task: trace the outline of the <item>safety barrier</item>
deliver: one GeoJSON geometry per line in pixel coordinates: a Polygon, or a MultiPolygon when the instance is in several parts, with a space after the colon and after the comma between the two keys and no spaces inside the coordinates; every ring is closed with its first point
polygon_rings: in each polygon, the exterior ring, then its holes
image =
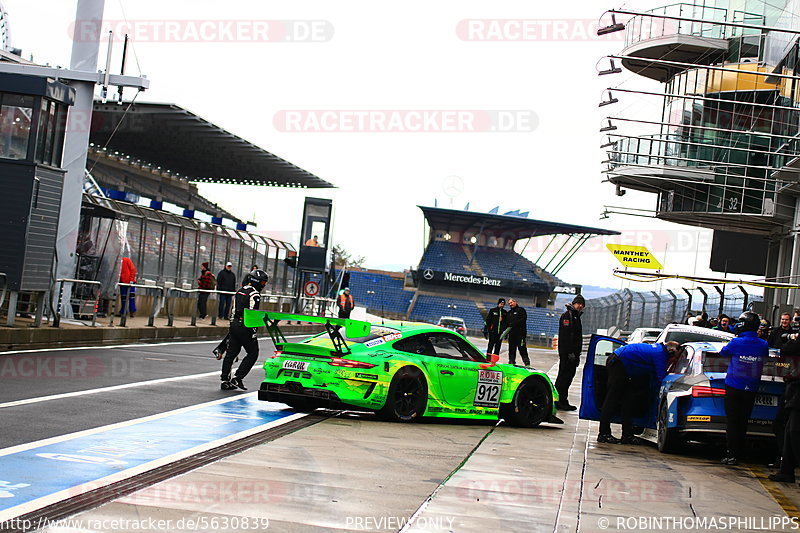
{"type": "MultiPolygon", "coordinates": [[[[91,305],[92,327],[96,326],[97,312],[97,304],[99,297],[101,282],[92,280],[84,280],[64,278],[61,278],[56,280],[58,284],[57,301],[57,305],[53,318],[52,327],[59,327],[60,325],[62,306],[62,300],[64,284],[67,283],[96,286],[97,290],[94,294],[91,305]]],[[[5,293],[5,287],[3,292],[5,293]]]]}
{"type": "MultiPolygon", "coordinates": [[[[234,295],[237,293],[230,291],[225,291],[201,289],[185,289],[174,287],[167,289],[166,303],[167,321],[167,326],[173,326],[175,316],[174,309],[175,293],[194,295],[190,325],[196,326],[198,309],[197,302],[200,293],[207,293],[211,296],[222,294],[234,295]]],[[[294,301],[297,297],[281,294],[261,293],[262,302],[271,303],[276,303],[280,308],[286,299],[290,302],[294,301]]],[[[215,312],[210,313],[211,319],[211,325],[216,325],[218,313],[218,307],[215,312]]],[[[210,301],[217,301],[219,306],[219,298],[214,298],[210,301]]]]}
{"type": "Polygon", "coordinates": [[[300,297],[299,302],[299,314],[303,314],[313,316],[334,316],[334,312],[336,305],[336,300],[330,298],[318,297],[300,297]]]}
{"type": "Polygon", "coordinates": [[[160,311],[164,303],[164,288],[156,285],[151,285],[128,283],[117,283],[115,287],[115,291],[113,299],[113,304],[111,309],[109,325],[113,327],[117,303],[117,296],[119,293],[121,302],[120,321],[120,326],[125,327],[127,322],[127,318],[130,306],[128,305],[131,291],[127,291],[123,296],[119,290],[120,287],[139,288],[150,290],[157,290],[160,296],[155,299],[148,319],[147,326],[154,326],[154,321],[155,317],[160,311]]]}

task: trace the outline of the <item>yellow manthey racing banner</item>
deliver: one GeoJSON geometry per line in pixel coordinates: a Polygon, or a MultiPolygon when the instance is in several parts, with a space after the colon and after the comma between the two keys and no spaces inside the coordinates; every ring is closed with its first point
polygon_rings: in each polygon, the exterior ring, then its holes
{"type": "Polygon", "coordinates": [[[642,246],[607,244],[606,246],[624,267],[630,267],[659,270],[663,268],[661,264],[651,253],[648,249],[642,246]]]}

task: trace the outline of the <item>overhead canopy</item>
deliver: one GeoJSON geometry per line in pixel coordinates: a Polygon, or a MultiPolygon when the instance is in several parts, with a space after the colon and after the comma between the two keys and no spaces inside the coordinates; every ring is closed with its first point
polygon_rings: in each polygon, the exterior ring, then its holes
{"type": "Polygon", "coordinates": [[[517,240],[539,236],[564,234],[571,235],[619,235],[619,232],[605,229],[531,219],[513,216],[422,206],[418,206],[423,212],[430,226],[436,230],[462,232],[468,231],[493,233],[497,234],[514,235],[517,240]]]}
{"type": "Polygon", "coordinates": [[[90,139],[97,149],[105,147],[109,152],[116,152],[161,168],[191,181],[256,185],[319,188],[331,188],[332,184],[213,124],[176,105],[148,103],[124,104],[95,102],[90,139]]]}

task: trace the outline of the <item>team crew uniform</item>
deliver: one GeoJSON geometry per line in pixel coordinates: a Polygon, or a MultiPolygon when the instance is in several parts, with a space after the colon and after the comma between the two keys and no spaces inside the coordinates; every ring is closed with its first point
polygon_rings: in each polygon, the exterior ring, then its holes
{"type": "Polygon", "coordinates": [[[498,302],[497,306],[488,311],[485,323],[484,330],[488,339],[487,354],[499,354],[502,346],[501,336],[506,326],[508,312],[500,306],[505,304],[505,300],[501,298],[498,302]]]}
{"type": "Polygon", "coordinates": [[[526,345],[527,325],[527,311],[521,306],[517,305],[509,310],[507,316],[507,324],[510,329],[508,337],[509,349],[509,364],[516,365],[516,354],[518,349],[525,366],[530,366],[530,360],[528,354],[526,345]]]}
{"type": "Polygon", "coordinates": [[[568,403],[568,392],[580,361],[580,355],[582,351],[583,338],[581,318],[582,312],[573,306],[579,303],[585,305],[585,300],[581,295],[577,295],[571,304],[566,304],[566,310],[561,316],[559,322],[558,347],[559,357],[559,365],[557,377],[554,385],[559,395],[558,408],[562,410],[576,410],[575,406],[568,403]]]}
{"type": "Polygon", "coordinates": [[[606,396],[602,407],[597,442],[635,444],[639,442],[635,435],[632,421],[633,415],[633,389],[630,378],[642,376],[652,376],[656,383],[661,383],[666,375],[670,353],[667,346],[660,344],[635,343],[623,346],[614,351],[613,355],[609,357],[606,363],[608,379],[606,396]],[[610,427],[612,416],[621,410],[622,426],[622,441],[612,436],[610,427]]]}
{"type": "Polygon", "coordinates": [[[250,283],[240,288],[233,297],[230,326],[230,337],[223,361],[221,373],[221,389],[226,390],[238,389],[247,390],[242,380],[247,375],[258,358],[259,350],[257,336],[257,328],[251,328],[245,327],[243,321],[245,309],[259,309],[260,303],[260,290],[266,284],[268,277],[265,272],[258,270],[250,273],[250,283]],[[243,347],[246,354],[233,376],[231,376],[232,364],[243,347]]]}
{"type": "Polygon", "coordinates": [[[754,405],[756,393],[760,384],[763,365],[769,354],[769,348],[766,340],[758,338],[757,331],[760,321],[756,313],[746,312],[740,316],[736,326],[739,336],[733,339],[720,350],[720,355],[730,357],[730,362],[726,373],[724,405],[727,425],[726,430],[727,456],[722,460],[723,464],[736,465],[744,447],[748,421],[754,405]]]}

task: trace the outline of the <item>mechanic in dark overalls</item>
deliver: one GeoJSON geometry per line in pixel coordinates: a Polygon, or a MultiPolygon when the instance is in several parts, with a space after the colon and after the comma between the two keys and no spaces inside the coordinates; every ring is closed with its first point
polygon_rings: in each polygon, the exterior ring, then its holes
{"type": "Polygon", "coordinates": [[[499,354],[501,349],[502,343],[501,336],[506,327],[507,316],[508,312],[504,308],[507,301],[503,298],[499,298],[498,302],[496,307],[489,310],[486,317],[484,329],[484,333],[488,339],[487,354],[499,354]]]}
{"type": "Polygon", "coordinates": [[[669,366],[676,360],[681,349],[679,344],[673,340],[663,344],[636,343],[625,345],[617,349],[606,359],[607,379],[607,387],[599,423],[598,443],[639,445],[643,442],[634,435],[633,416],[634,408],[634,390],[631,378],[650,376],[659,387],[667,373],[669,366]],[[622,423],[622,439],[615,438],[611,432],[611,420],[616,413],[621,413],[622,423]]]}
{"type": "Polygon", "coordinates": [[[727,425],[726,430],[727,452],[721,463],[728,465],[736,465],[743,450],[749,420],[761,380],[763,364],[769,353],[768,341],[757,337],[757,332],[760,322],[759,316],[752,312],[743,312],[734,327],[738,336],[734,338],[720,350],[720,355],[730,357],[730,360],[725,379],[725,394],[724,403],[727,425]]]}
{"type": "Polygon", "coordinates": [[[258,358],[257,328],[248,328],[243,325],[244,309],[259,309],[260,301],[260,293],[264,288],[269,278],[266,272],[260,269],[250,272],[248,283],[239,289],[234,296],[232,305],[228,345],[222,365],[221,380],[221,390],[228,390],[238,389],[247,390],[243,381],[258,358]],[[246,355],[236,370],[235,375],[231,376],[232,364],[242,348],[245,348],[246,355]]]}
{"type": "Polygon", "coordinates": [[[768,476],[770,480],[774,481],[795,483],[795,468],[800,460],[800,376],[798,372],[800,368],[800,341],[797,333],[786,334],[786,341],[781,348],[781,362],[788,365],[787,373],[784,377],[785,389],[783,397],[782,408],[785,412],[782,419],[786,423],[780,432],[782,449],[779,463],[780,467],[778,472],[768,476]]]}

